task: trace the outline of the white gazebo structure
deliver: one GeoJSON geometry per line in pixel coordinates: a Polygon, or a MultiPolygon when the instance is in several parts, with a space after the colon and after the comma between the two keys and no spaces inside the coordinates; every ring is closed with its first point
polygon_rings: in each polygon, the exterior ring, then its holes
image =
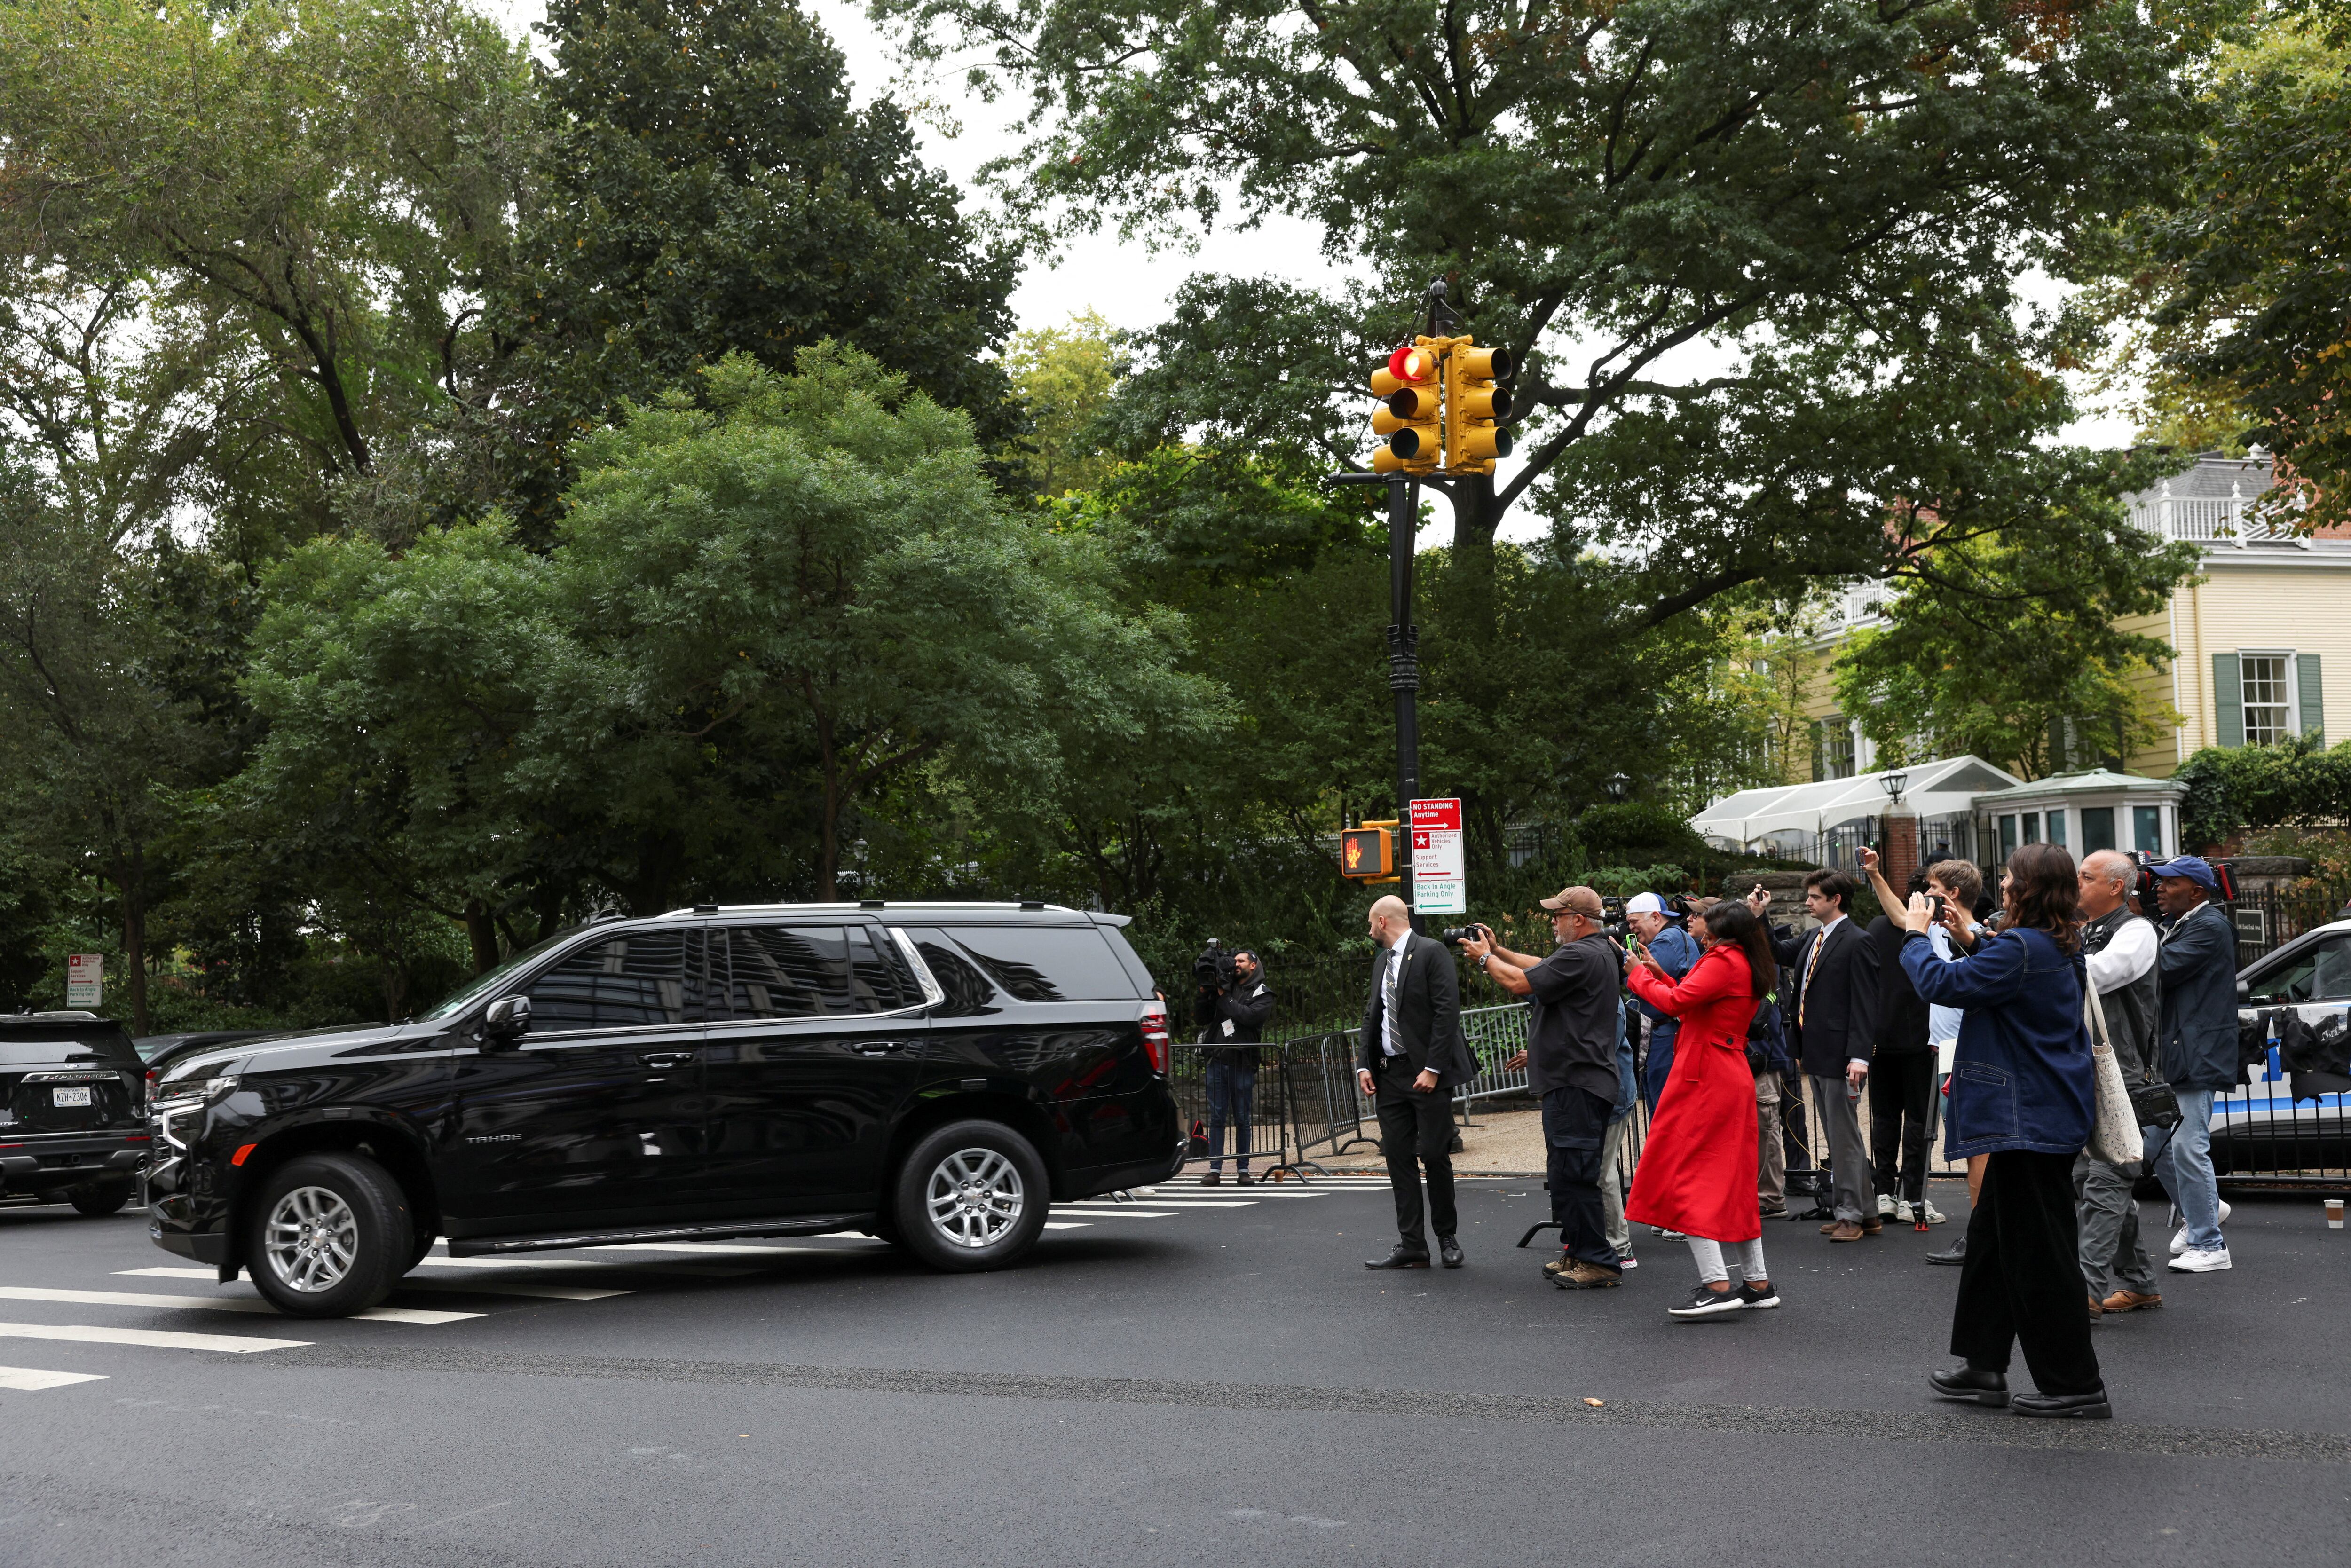
{"type": "Polygon", "coordinates": [[[2164,859],[2179,853],[2178,808],[2187,786],[2178,782],[2101,769],[2057,775],[1976,795],[1973,808],[1984,819],[1991,840],[1982,863],[2000,864],[2021,844],[2045,841],[2067,847],[2077,858],[2095,850],[2145,851],[2164,859]]]}
{"type": "Polygon", "coordinates": [[[1717,846],[1853,870],[1859,845],[1880,838],[1879,822],[1891,807],[1917,819],[1920,841],[1919,864],[1954,855],[1981,861],[1975,840],[1976,800],[1988,791],[2003,792],[2022,784],[2019,779],[1973,756],[1960,756],[1834,779],[1739,791],[1709,806],[1690,820],[1692,828],[1717,846]],[[1899,798],[1887,785],[1896,779],[1900,783],[1899,798]]]}

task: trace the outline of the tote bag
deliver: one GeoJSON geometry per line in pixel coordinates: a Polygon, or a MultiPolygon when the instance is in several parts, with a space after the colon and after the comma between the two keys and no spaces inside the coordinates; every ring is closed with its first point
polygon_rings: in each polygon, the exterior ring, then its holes
{"type": "Polygon", "coordinates": [[[2095,1107],[2088,1150],[2094,1156],[2116,1166],[2133,1165],[2143,1159],[2144,1148],[2137,1113],[2112,1047],[2101,1000],[2094,986],[2085,983],[2085,1021],[2090,1029],[2095,1086],[2095,1107]]]}

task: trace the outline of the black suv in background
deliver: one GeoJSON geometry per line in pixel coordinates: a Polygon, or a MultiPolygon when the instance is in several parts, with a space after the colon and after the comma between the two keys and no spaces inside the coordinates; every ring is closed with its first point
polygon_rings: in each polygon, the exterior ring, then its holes
{"type": "Polygon", "coordinates": [[[131,1200],[150,1145],[143,1099],[144,1065],[122,1025],[83,1010],[0,1016],[0,1202],[69,1203],[92,1217],[114,1213],[131,1200]]]}
{"type": "Polygon", "coordinates": [[[246,1040],[173,1061],[152,1090],[152,1234],[160,1246],[235,1275],[242,1267],[273,1304],[299,1316],[345,1315],[374,1304],[444,1235],[454,1256],[475,1256],[629,1240],[797,1235],[862,1228],[947,1270],[1000,1267],[1028,1251],[1050,1204],[1166,1178],[1182,1162],[1184,1141],[1168,1084],[1166,1012],[1116,917],[1046,905],[873,904],[696,908],[641,920],[605,919],[558,936],[482,977],[427,1017],[392,1025],[246,1040]]]}

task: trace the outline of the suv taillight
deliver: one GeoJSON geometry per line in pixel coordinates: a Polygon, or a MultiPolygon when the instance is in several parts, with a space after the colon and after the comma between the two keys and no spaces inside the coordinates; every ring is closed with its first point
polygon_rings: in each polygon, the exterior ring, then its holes
{"type": "Polygon", "coordinates": [[[1153,1071],[1164,1076],[1168,1071],[1171,1039],[1167,1016],[1164,1007],[1154,1004],[1144,1009],[1140,1022],[1143,1041],[1147,1059],[1153,1071]]]}

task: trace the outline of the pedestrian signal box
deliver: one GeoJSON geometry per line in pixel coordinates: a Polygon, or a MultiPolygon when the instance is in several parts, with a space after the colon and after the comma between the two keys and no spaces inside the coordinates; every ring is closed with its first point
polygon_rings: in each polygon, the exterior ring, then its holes
{"type": "Polygon", "coordinates": [[[1341,870],[1343,876],[1360,881],[1391,880],[1395,877],[1393,833],[1388,827],[1365,826],[1341,831],[1341,870]]]}

